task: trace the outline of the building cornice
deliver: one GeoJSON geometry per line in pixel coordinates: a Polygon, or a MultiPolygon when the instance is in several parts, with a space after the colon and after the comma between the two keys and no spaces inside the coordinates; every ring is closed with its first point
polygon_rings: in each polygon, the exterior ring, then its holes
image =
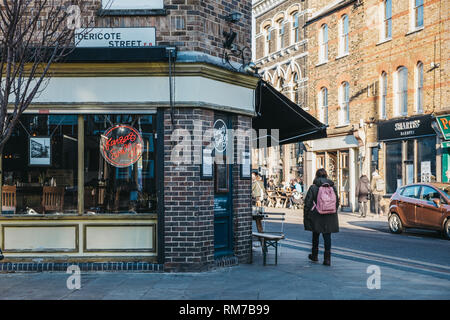
{"type": "Polygon", "coordinates": [[[257,18],[262,15],[274,8],[287,1],[288,0],[260,0],[262,1],[258,1],[252,5],[252,9],[253,17],[257,18]]]}
{"type": "MultiPolygon", "coordinates": [[[[288,55],[299,50],[300,46],[307,44],[308,41],[309,40],[305,39],[301,41],[291,45],[290,46],[277,51],[270,54],[259,59],[255,61],[256,64],[261,66],[265,64],[270,62],[275,61],[281,57],[288,55]]],[[[307,53],[309,52],[302,52],[302,53],[298,55],[293,57],[290,57],[286,60],[297,59],[304,56],[309,54],[307,53]]]]}

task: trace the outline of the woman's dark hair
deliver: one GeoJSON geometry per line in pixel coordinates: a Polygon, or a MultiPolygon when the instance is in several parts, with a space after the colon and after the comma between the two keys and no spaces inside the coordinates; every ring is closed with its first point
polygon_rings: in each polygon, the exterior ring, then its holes
{"type": "Polygon", "coordinates": [[[327,178],[328,176],[326,170],[323,168],[319,169],[318,169],[316,173],[316,178],[327,178]]]}

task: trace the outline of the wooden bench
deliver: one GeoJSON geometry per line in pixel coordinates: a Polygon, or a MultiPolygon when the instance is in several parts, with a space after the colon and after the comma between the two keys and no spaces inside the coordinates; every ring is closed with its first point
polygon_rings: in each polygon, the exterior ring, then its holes
{"type": "Polygon", "coordinates": [[[264,267],[266,265],[266,261],[268,249],[268,247],[272,247],[275,248],[275,265],[277,265],[278,249],[278,241],[284,239],[284,234],[273,234],[269,233],[253,232],[252,235],[258,238],[261,242],[262,246],[263,259],[263,263],[264,267]]]}

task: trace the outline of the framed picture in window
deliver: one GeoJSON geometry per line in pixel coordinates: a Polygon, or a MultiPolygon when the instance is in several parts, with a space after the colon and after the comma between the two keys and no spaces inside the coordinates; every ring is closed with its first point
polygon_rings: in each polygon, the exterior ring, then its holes
{"type": "Polygon", "coordinates": [[[47,136],[29,136],[29,166],[51,166],[51,137],[47,136]]]}
{"type": "Polygon", "coordinates": [[[250,152],[242,152],[242,162],[240,166],[241,167],[240,174],[241,172],[240,177],[242,179],[250,179],[251,177],[251,167],[250,152]]]}
{"type": "Polygon", "coordinates": [[[205,147],[202,150],[202,154],[201,175],[201,179],[205,180],[209,180],[213,179],[213,150],[205,147]]]}
{"type": "Polygon", "coordinates": [[[215,192],[218,193],[227,193],[229,190],[229,182],[228,167],[230,167],[226,164],[217,164],[216,162],[215,167],[215,192]]]}

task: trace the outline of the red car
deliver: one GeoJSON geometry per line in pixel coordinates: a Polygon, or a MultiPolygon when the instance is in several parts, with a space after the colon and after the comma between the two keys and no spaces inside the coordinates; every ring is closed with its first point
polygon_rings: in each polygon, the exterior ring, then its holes
{"type": "Polygon", "coordinates": [[[435,230],[442,232],[445,238],[450,239],[450,183],[419,183],[400,187],[391,198],[388,218],[390,231],[394,233],[400,233],[406,228],[421,228],[435,230]]]}

